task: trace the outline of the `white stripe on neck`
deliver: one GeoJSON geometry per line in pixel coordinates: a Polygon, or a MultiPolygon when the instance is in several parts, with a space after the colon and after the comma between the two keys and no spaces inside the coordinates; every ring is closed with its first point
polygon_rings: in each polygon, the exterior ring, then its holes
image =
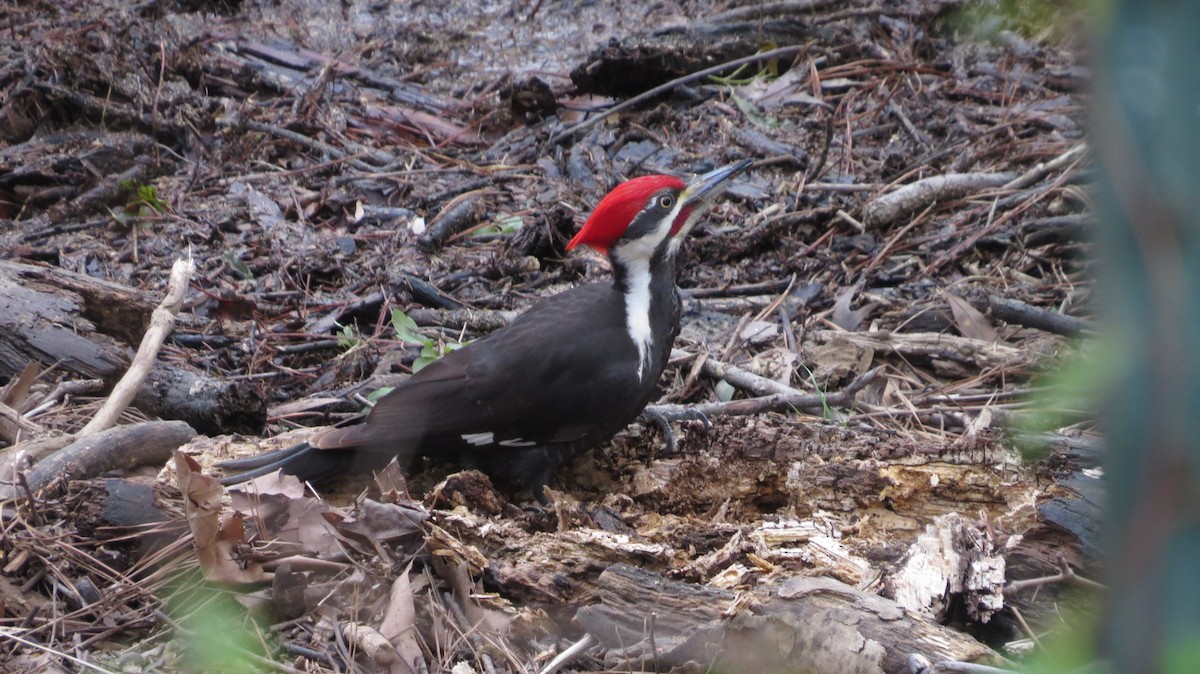
{"type": "MultiPolygon", "coordinates": [[[[653,340],[650,318],[651,290],[650,256],[639,251],[620,250],[618,254],[620,263],[624,266],[626,283],[625,298],[626,325],[628,333],[638,352],[637,376],[640,381],[649,365],[651,347],[653,340]]],[[[634,247],[643,242],[630,242],[629,246],[634,247]]]]}
{"type": "MultiPolygon", "coordinates": [[[[638,352],[639,357],[637,369],[638,380],[642,380],[650,365],[651,353],[654,337],[651,327],[650,315],[651,303],[651,279],[650,262],[658,246],[670,236],[670,229],[683,206],[683,199],[677,199],[677,203],[667,216],[661,218],[655,229],[636,239],[623,241],[610,251],[615,263],[624,267],[626,287],[624,299],[627,331],[638,352]]],[[[678,251],[678,239],[670,242],[669,254],[673,256],[678,251]]],[[[683,230],[690,229],[698,214],[692,214],[683,230]]]]}

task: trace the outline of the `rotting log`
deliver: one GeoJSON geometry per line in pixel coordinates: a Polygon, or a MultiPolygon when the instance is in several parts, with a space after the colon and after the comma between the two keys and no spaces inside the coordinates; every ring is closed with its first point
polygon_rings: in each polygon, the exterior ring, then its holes
{"type": "Polygon", "coordinates": [[[775,672],[838,672],[845,674],[906,673],[909,655],[920,654],[935,662],[949,660],[997,664],[1002,659],[983,644],[965,634],[919,618],[889,600],[825,577],[791,577],[765,591],[742,596],[723,590],[676,581],[620,563],[607,569],[600,577],[600,603],[579,609],[575,619],[608,649],[605,660],[610,667],[647,669],[646,663],[655,662],[655,672],[698,662],[700,671],[775,672]]]}
{"type": "MultiPolygon", "coordinates": [[[[1005,603],[1020,612],[1023,620],[1036,631],[1055,625],[1061,618],[1061,608],[1065,600],[1080,598],[1079,585],[1092,590],[1091,584],[1072,577],[1053,580],[1067,569],[1085,579],[1104,579],[1103,554],[1103,533],[1106,529],[1104,505],[1106,499],[1106,481],[1097,470],[1104,461],[1103,443],[1095,436],[1073,436],[1014,432],[1010,436],[1026,455],[1048,454],[1041,462],[1044,473],[1043,478],[1052,481],[1036,504],[1036,520],[1005,551],[1008,585],[1005,590],[1005,603]]],[[[1000,614],[1001,625],[1016,621],[1012,614],[1000,614]]],[[[1016,633],[1025,627],[1014,624],[1009,627],[1016,633]]]]}
{"type": "MultiPolygon", "coordinates": [[[[170,456],[172,451],[195,436],[195,431],[182,421],[152,421],[115,427],[74,441],[38,462],[25,476],[25,484],[33,493],[51,486],[57,481],[90,479],[108,471],[131,468],[142,465],[162,465],[170,456]]],[[[18,495],[18,486],[0,477],[0,500],[6,500],[18,495]]]]}
{"type": "MultiPolygon", "coordinates": [[[[139,343],[155,305],[134,289],[56,268],[0,261],[0,377],[14,377],[30,360],[54,366],[80,377],[103,379],[110,388],[126,371],[133,352],[129,345],[139,343]]],[[[152,371],[133,402],[141,410],[160,418],[184,420],[200,433],[259,433],[266,420],[266,404],[261,392],[247,382],[234,382],[215,379],[177,365],[159,363],[152,371]]]]}

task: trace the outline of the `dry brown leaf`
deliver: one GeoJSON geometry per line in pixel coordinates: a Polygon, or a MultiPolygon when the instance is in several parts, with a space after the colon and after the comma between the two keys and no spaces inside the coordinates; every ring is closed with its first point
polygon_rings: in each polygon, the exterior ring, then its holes
{"type": "Polygon", "coordinates": [[[828,107],[827,103],[801,88],[808,73],[807,68],[801,67],[794,67],[775,78],[754,78],[750,83],[737,87],[738,94],[750,101],[756,103],[765,110],[776,109],[785,104],[802,104],[828,107]]]}
{"type": "Polygon", "coordinates": [[[831,319],[834,324],[850,332],[858,331],[861,324],[875,304],[869,304],[857,310],[851,310],[851,303],[861,287],[856,285],[844,289],[836,296],[832,310],[831,319]]]}
{"type": "Polygon", "coordinates": [[[235,547],[246,543],[242,515],[236,514],[222,522],[220,518],[224,489],[217,479],[202,474],[200,464],[176,449],[174,456],[178,487],[183,495],[184,512],[193,535],[195,548],[202,572],[206,580],[219,583],[244,584],[268,582],[272,575],[263,570],[260,564],[253,562],[243,562],[235,554],[235,547]]]}
{"type": "Polygon", "coordinates": [[[429,514],[420,503],[412,502],[395,504],[363,499],[350,513],[339,513],[341,520],[335,523],[339,533],[346,537],[378,543],[389,543],[410,537],[419,542],[422,537],[421,524],[429,518],[429,514]]]}
{"type": "Polygon", "coordinates": [[[327,558],[342,554],[342,543],[326,516],[332,509],[319,499],[306,496],[304,486],[296,477],[276,471],[230,489],[233,510],[246,516],[255,518],[261,535],[275,542],[295,545],[299,549],[288,552],[313,554],[327,558]]]}
{"type": "Polygon", "coordinates": [[[999,337],[985,316],[964,299],[946,291],[942,292],[946,298],[954,317],[956,326],[962,336],[989,342],[997,342],[999,337]]]}
{"type": "Polygon", "coordinates": [[[375,473],[375,481],[384,502],[399,503],[411,499],[406,478],[397,461],[393,460],[386,465],[383,469],[375,473]]]}
{"type": "Polygon", "coordinates": [[[378,629],[381,634],[389,640],[399,656],[397,660],[390,665],[390,674],[414,674],[418,671],[416,663],[422,659],[422,653],[416,630],[416,613],[413,590],[410,580],[411,562],[409,566],[397,576],[391,587],[387,607],[378,629]]]}

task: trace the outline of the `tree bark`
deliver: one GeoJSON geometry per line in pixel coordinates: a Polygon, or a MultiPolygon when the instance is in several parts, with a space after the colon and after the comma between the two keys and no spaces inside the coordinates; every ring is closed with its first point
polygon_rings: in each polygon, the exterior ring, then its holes
{"type": "Polygon", "coordinates": [[[935,662],[946,660],[995,663],[1001,660],[992,650],[965,634],[919,618],[886,599],[825,577],[791,577],[750,599],[727,591],[675,581],[620,563],[607,569],[600,577],[600,603],[580,609],[575,619],[609,649],[605,664],[620,668],[646,669],[652,661],[656,672],[695,661],[702,671],[785,672],[837,672],[845,674],[907,673],[907,658],[917,652],[935,662]]]}
{"type": "MultiPolygon", "coordinates": [[[[110,388],[126,370],[134,351],[129,346],[140,342],[155,306],[137,290],[61,269],[0,261],[0,377],[15,377],[30,360],[83,377],[102,379],[110,388]]],[[[133,403],[141,410],[158,417],[185,421],[202,434],[259,433],[266,420],[266,404],[260,392],[247,382],[232,382],[211,378],[177,365],[160,363],[154,367],[133,403]]]]}

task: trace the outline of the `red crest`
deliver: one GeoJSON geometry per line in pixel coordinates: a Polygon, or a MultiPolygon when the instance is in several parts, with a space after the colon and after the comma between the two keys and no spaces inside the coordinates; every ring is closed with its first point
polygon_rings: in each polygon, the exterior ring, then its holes
{"type": "Polygon", "coordinates": [[[682,191],[686,184],[679,178],[665,175],[650,175],[632,179],[620,184],[606,195],[596,207],[580,231],[567,245],[568,250],[580,245],[585,245],[604,253],[621,237],[638,213],[642,211],[650,197],[664,188],[674,188],[682,191]]]}

